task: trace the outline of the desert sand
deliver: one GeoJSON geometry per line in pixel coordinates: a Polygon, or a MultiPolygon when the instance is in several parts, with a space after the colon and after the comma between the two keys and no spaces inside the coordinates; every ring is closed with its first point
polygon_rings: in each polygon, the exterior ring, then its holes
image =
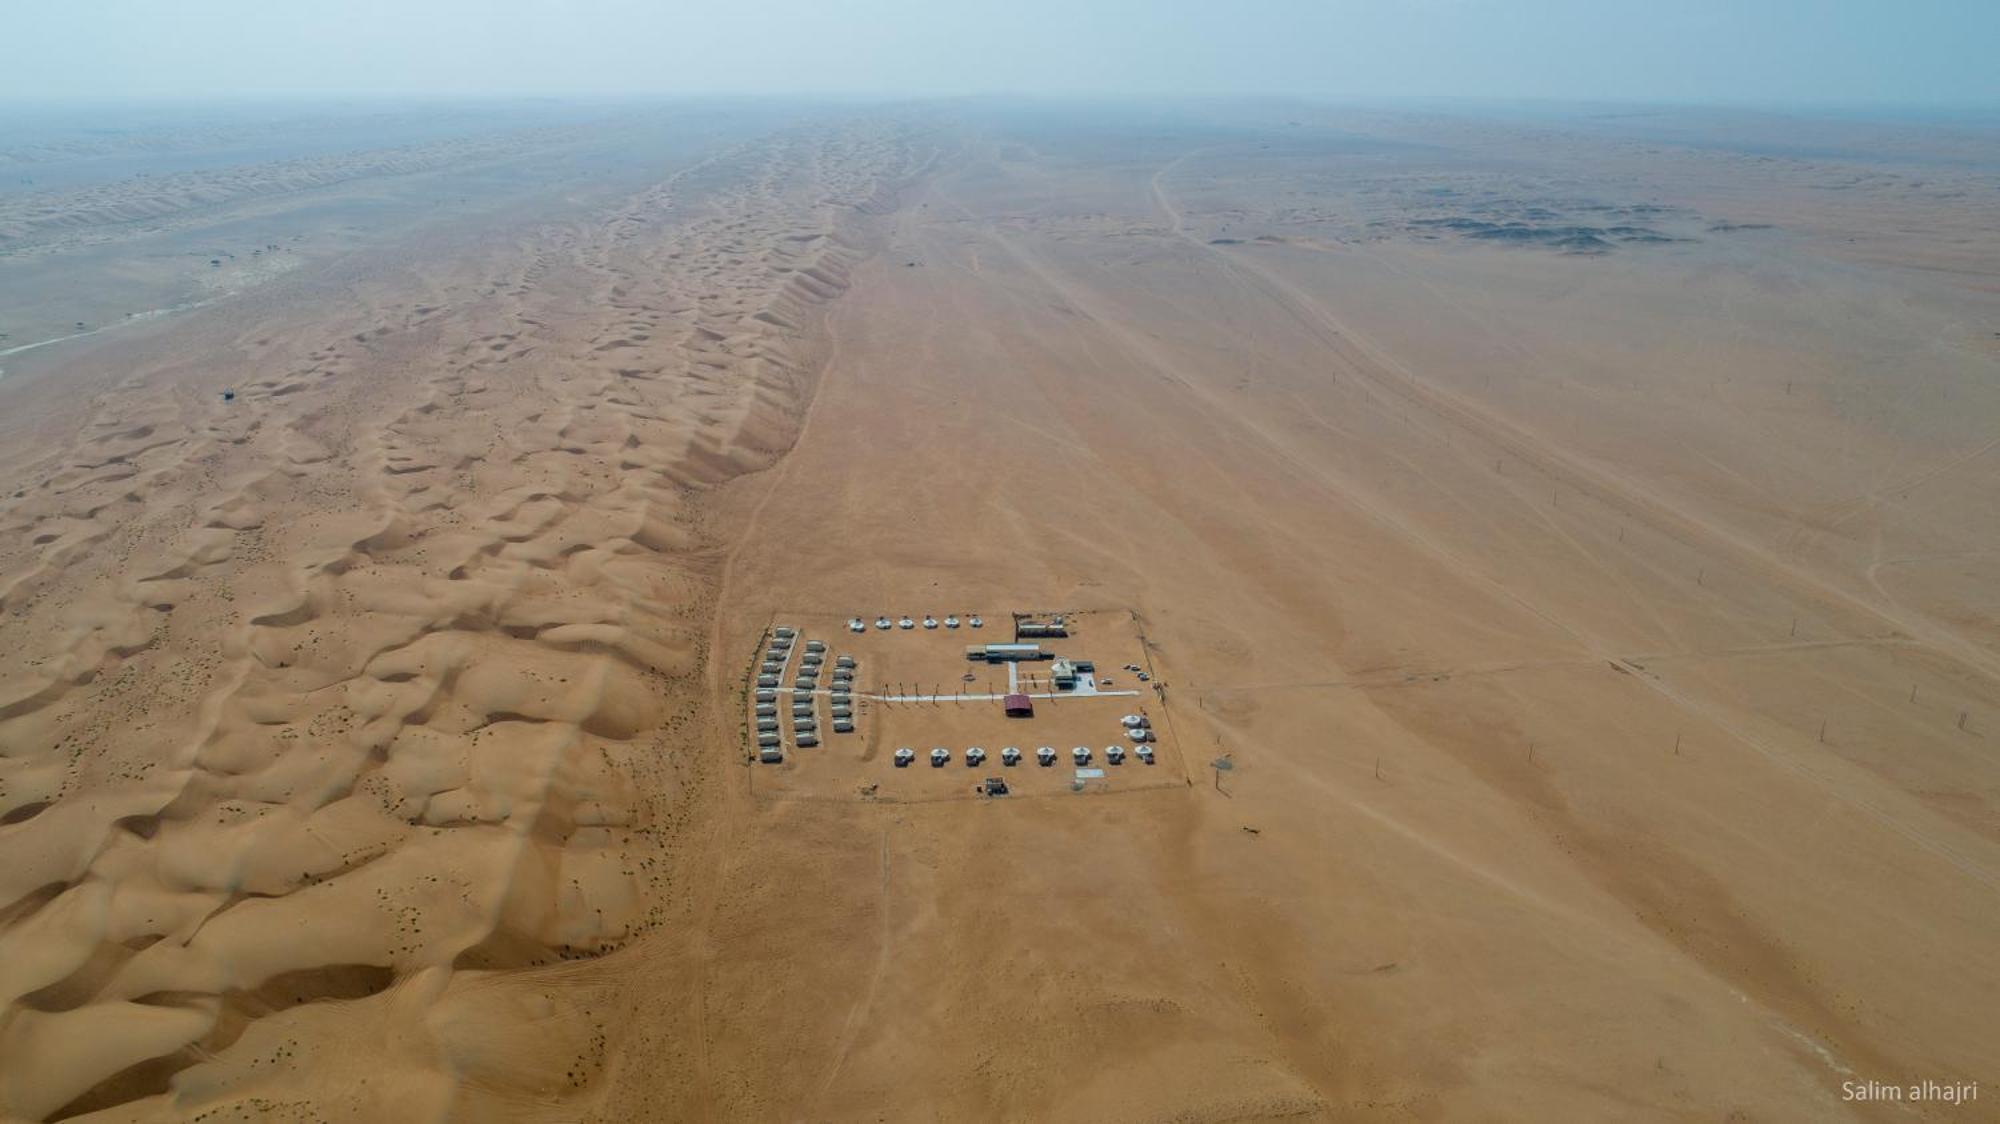
{"type": "MultiPolygon", "coordinates": [[[[528,1120],[1975,1119],[1993,1115],[2000,1017],[2000,134],[1704,114],[1480,116],[1237,102],[1181,106],[632,107],[530,121],[499,113],[373,142],[352,122],[299,149],[136,178],[76,169],[107,156],[50,140],[11,153],[51,182],[0,199],[0,987],[0,1112],[24,1120],[528,1120]],[[1061,608],[1134,622],[1170,755],[1078,793],[1056,784],[982,800],[882,762],[755,764],[742,728],[746,669],[772,621],[955,609],[1061,608]],[[1981,1082],[1983,1104],[1881,1104],[1843,1098],[1843,1083],[1981,1082]]],[[[268,143],[242,124],[169,134],[168,152],[268,143]]],[[[940,708],[937,738],[966,740],[973,712],[940,708]]]]}

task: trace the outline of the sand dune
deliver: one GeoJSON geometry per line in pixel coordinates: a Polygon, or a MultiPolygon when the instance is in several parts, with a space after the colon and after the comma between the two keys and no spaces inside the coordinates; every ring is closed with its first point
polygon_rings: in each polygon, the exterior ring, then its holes
{"type": "MultiPolygon", "coordinates": [[[[842,217],[910,173],[912,156],[895,134],[859,130],[746,145],[646,192],[591,225],[543,229],[485,264],[485,278],[398,276],[358,291],[334,319],[214,323],[208,344],[234,363],[141,367],[104,394],[8,501],[4,599],[15,662],[0,706],[9,912],[4,1098],[8,1111],[35,1117],[117,1105],[140,1115],[182,1070],[213,1099],[249,1096],[264,1079],[228,1054],[269,1019],[286,1023],[287,1059],[316,1000],[380,996],[420,978],[434,999],[450,978],[603,953],[646,929],[649,811],[634,774],[692,767],[660,758],[677,723],[698,707],[712,566],[702,495],[782,453],[813,386],[808,333],[855,258],[842,217]]],[[[370,1102],[379,1116],[402,1094],[392,1085],[370,1102]]],[[[63,202],[64,221],[105,221],[63,202]]]]}
{"type": "MultiPolygon", "coordinates": [[[[580,132],[573,126],[540,126],[487,131],[383,148],[335,151],[166,174],[139,174],[54,188],[0,194],[0,254],[45,253],[157,232],[194,217],[270,197],[292,195],[349,183],[487,165],[530,153],[559,148],[580,132]]],[[[171,148],[199,147],[198,138],[183,138],[171,148]]],[[[23,162],[31,170],[35,159],[23,162]]]]}

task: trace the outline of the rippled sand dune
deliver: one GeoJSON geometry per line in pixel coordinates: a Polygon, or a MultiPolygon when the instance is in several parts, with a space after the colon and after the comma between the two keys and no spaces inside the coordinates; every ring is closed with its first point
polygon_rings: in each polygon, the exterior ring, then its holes
{"type": "MultiPolygon", "coordinates": [[[[852,217],[886,204],[921,157],[897,128],[856,125],[777,136],[733,147],[584,222],[535,229],[469,260],[412,260],[319,301],[187,324],[174,353],[114,378],[58,430],[6,499],[0,590],[8,663],[0,709],[5,817],[4,1102],[31,1117],[116,1105],[144,1116],[168,1083],[212,1097],[267,1085],[273,1068],[317,1084],[332,1046],[367,1049],[380,1091],[321,1092],[379,1117],[452,1105],[484,1014],[452,1011],[483,976],[602,954],[658,923],[666,893],[652,857],[675,815],[683,773],[712,768],[686,752],[701,713],[718,540],[704,523],[705,495],[783,453],[814,387],[814,325],[861,251],[852,217]],[[387,1021],[361,1043],[310,1014],[324,1000],[372,997],[387,1021]],[[416,1053],[390,1045],[397,1034],[425,1040],[416,1053]]],[[[600,1065],[576,1010],[546,1003],[532,1016],[569,1034],[525,1070],[510,1063],[480,1080],[558,1100],[600,1065]]]]}

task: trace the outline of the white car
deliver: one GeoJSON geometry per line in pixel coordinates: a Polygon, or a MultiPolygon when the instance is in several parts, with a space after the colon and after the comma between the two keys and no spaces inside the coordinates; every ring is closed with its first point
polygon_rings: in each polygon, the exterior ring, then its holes
{"type": "Polygon", "coordinates": [[[876,618],[875,627],[879,630],[889,630],[892,626],[892,622],[885,616],[876,618]]]}
{"type": "Polygon", "coordinates": [[[899,628],[906,630],[912,629],[915,623],[911,617],[903,616],[897,623],[899,628]]]}
{"type": "Polygon", "coordinates": [[[1122,764],[1126,753],[1124,745],[1110,745],[1105,748],[1105,753],[1108,763],[1115,765],[1122,764]]]}
{"type": "Polygon", "coordinates": [[[1003,765],[1011,767],[1017,765],[1021,758],[1021,752],[1018,747],[1009,746],[1002,749],[1001,758],[1003,765]]]}
{"type": "Polygon", "coordinates": [[[861,633],[865,631],[866,625],[862,618],[852,618],[847,622],[847,626],[850,631],[854,633],[861,633]]]}
{"type": "Polygon", "coordinates": [[[983,627],[983,621],[980,616],[974,615],[969,617],[967,623],[974,629],[983,627]]]}
{"type": "Polygon", "coordinates": [[[944,620],[945,627],[949,629],[957,629],[960,625],[960,621],[958,617],[954,615],[948,615],[944,620]]]}
{"type": "Polygon", "coordinates": [[[981,764],[987,756],[985,750],[981,747],[974,746],[967,749],[965,756],[968,767],[975,767],[981,764]]]}
{"type": "Polygon", "coordinates": [[[895,766],[899,768],[906,767],[915,760],[915,751],[907,746],[896,749],[894,756],[895,766]]]}
{"type": "Polygon", "coordinates": [[[1053,765],[1057,755],[1053,747],[1044,746],[1038,748],[1036,752],[1037,760],[1041,766],[1046,767],[1053,765]]]}
{"type": "Polygon", "coordinates": [[[950,751],[942,747],[937,747],[930,751],[930,759],[933,767],[941,767],[947,763],[950,757],[950,751]]]}
{"type": "Polygon", "coordinates": [[[1154,765],[1155,757],[1154,751],[1150,745],[1141,744],[1135,747],[1136,753],[1140,760],[1147,765],[1154,765]]]}
{"type": "Polygon", "coordinates": [[[1072,749],[1073,760],[1079,765],[1087,765],[1091,759],[1092,750],[1085,746],[1077,746],[1072,749]]]}

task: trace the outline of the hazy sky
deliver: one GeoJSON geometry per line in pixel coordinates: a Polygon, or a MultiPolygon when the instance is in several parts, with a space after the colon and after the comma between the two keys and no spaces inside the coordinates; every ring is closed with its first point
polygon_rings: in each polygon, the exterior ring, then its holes
{"type": "Polygon", "coordinates": [[[1472,96],[1751,102],[2000,102],[2000,0],[1150,0],[313,0],[31,0],[8,4],[0,99],[253,94],[720,93],[1291,93],[1342,96],[1472,96]]]}

